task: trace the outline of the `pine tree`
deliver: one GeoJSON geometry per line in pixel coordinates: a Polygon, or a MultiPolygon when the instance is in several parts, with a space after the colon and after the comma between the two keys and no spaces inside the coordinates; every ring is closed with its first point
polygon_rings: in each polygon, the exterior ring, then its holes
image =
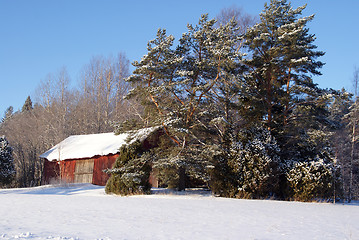
{"type": "Polygon", "coordinates": [[[269,5],[265,4],[265,9],[260,15],[260,22],[246,32],[245,37],[245,44],[249,49],[252,56],[245,60],[245,64],[251,69],[246,79],[245,86],[245,91],[242,92],[243,98],[248,100],[243,105],[248,106],[253,110],[247,114],[255,114],[260,122],[263,117],[268,128],[276,131],[280,131],[281,126],[285,126],[296,119],[292,114],[295,108],[306,103],[302,96],[316,96],[318,90],[316,86],[313,82],[310,74],[317,75],[321,73],[317,70],[324,64],[316,59],[325,54],[320,51],[315,51],[316,47],[314,44],[315,36],[310,34],[306,24],[314,18],[313,16],[299,18],[306,5],[293,10],[290,3],[285,0],[271,0],[269,5]]]}
{"type": "MultiPolygon", "coordinates": [[[[239,61],[241,56],[236,48],[239,37],[233,34],[236,27],[234,21],[216,28],[214,19],[209,20],[207,15],[202,15],[197,25],[188,25],[188,32],[184,33],[176,49],[172,49],[174,38],[166,35],[166,30],[159,30],[156,39],[149,42],[148,47],[148,54],[143,57],[141,61],[133,63],[136,69],[128,80],[137,86],[130,91],[129,97],[141,97],[146,106],[151,117],[151,125],[162,125],[167,136],[173,144],[170,150],[162,151],[169,153],[158,157],[157,165],[170,163],[178,169],[181,181],[184,175],[184,171],[197,173],[202,172],[208,162],[200,153],[210,145],[215,144],[214,139],[218,132],[216,127],[212,122],[219,118],[228,119],[229,105],[230,98],[228,92],[233,92],[235,76],[238,70],[239,61]]],[[[184,186],[179,186],[180,190],[184,186]]]]}
{"type": "MultiPolygon", "coordinates": [[[[329,140],[331,132],[331,125],[328,106],[333,94],[331,90],[320,89],[312,80],[312,76],[322,74],[318,71],[324,64],[316,59],[325,53],[316,50],[315,37],[306,26],[314,17],[313,15],[308,17],[300,17],[306,5],[295,9],[285,0],[271,0],[269,4],[265,5],[264,11],[260,15],[260,22],[250,29],[244,35],[245,43],[252,55],[243,61],[249,67],[249,71],[245,78],[241,92],[241,102],[244,108],[241,112],[249,125],[253,122],[263,122],[278,142],[281,151],[280,156],[282,162],[285,167],[280,177],[281,194],[285,199],[298,189],[316,184],[303,181],[303,185],[294,185],[288,174],[293,168],[298,170],[297,166],[307,166],[307,168],[298,168],[303,170],[302,177],[309,177],[311,171],[303,171],[312,166],[323,163],[323,169],[333,170],[334,155],[329,140]]],[[[327,190],[331,191],[329,185],[327,190]]]]}
{"type": "Polygon", "coordinates": [[[32,101],[30,97],[31,96],[28,96],[22,108],[22,112],[27,112],[33,109],[32,101]]]}
{"type": "Polygon", "coordinates": [[[282,189],[287,197],[292,197],[298,200],[310,200],[313,198],[324,198],[328,199],[333,197],[334,185],[339,185],[339,173],[334,179],[334,173],[338,172],[335,165],[335,150],[330,140],[336,128],[336,124],[331,121],[329,111],[329,104],[332,99],[331,95],[327,91],[323,91],[322,96],[318,98],[318,101],[309,104],[303,105],[295,109],[294,114],[300,116],[300,120],[296,120],[296,124],[291,124],[291,129],[287,129],[280,137],[281,148],[286,149],[281,154],[282,161],[284,161],[287,185],[288,189],[282,189]],[[318,179],[312,177],[314,173],[318,179]],[[298,171],[301,171],[300,175],[298,171]]]}
{"type": "Polygon", "coordinates": [[[249,128],[243,128],[238,132],[237,136],[231,138],[226,154],[220,155],[220,165],[215,165],[213,170],[214,178],[212,176],[211,188],[215,194],[227,197],[252,198],[261,198],[273,196],[278,196],[279,190],[279,178],[281,167],[280,156],[279,154],[280,150],[275,139],[265,127],[261,126],[253,126],[249,128]]]}
{"type": "Polygon", "coordinates": [[[301,162],[295,162],[294,164],[287,173],[287,177],[290,189],[290,197],[295,200],[306,201],[310,201],[316,199],[329,199],[333,197],[333,189],[335,182],[333,179],[333,165],[316,160],[317,161],[301,162]]]}
{"type": "Polygon", "coordinates": [[[13,115],[14,114],[13,107],[11,106],[7,108],[4,114],[4,116],[1,122],[3,122],[3,123],[10,119],[13,115]]]}
{"type": "Polygon", "coordinates": [[[9,184],[12,181],[15,174],[14,161],[13,163],[12,149],[9,145],[4,135],[3,137],[0,137],[0,184],[3,185],[9,184]]]}
{"type": "Polygon", "coordinates": [[[145,194],[150,192],[151,186],[149,182],[150,173],[152,169],[150,161],[150,157],[147,153],[143,153],[142,144],[138,142],[136,142],[130,145],[121,147],[119,155],[112,169],[106,171],[106,172],[112,174],[106,185],[106,193],[113,193],[122,195],[141,194],[145,194]]]}

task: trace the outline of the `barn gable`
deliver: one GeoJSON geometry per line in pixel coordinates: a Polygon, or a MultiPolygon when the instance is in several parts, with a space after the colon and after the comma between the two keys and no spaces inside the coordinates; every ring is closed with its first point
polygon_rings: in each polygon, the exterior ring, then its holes
{"type": "Polygon", "coordinates": [[[152,133],[158,130],[158,128],[147,128],[117,135],[113,133],[107,133],[70,136],[47,151],[39,156],[39,157],[45,159],[43,175],[44,173],[43,183],[45,184],[50,183],[52,179],[60,179],[65,182],[86,183],[92,183],[98,185],[105,185],[109,177],[110,176],[102,171],[106,169],[111,168],[118,156],[118,153],[121,146],[132,143],[138,140],[143,143],[143,144],[146,149],[148,144],[146,140],[152,133]]]}

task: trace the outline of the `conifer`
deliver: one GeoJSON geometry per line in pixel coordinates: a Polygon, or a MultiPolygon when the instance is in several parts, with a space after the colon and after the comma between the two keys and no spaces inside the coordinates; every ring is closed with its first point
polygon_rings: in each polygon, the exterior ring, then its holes
{"type": "Polygon", "coordinates": [[[267,127],[276,131],[280,131],[281,126],[285,126],[292,121],[296,120],[292,113],[300,105],[305,104],[305,100],[301,96],[316,96],[318,92],[318,88],[313,82],[311,76],[321,74],[318,70],[324,64],[316,59],[324,54],[324,52],[316,51],[317,46],[314,45],[315,37],[313,34],[309,34],[309,29],[305,27],[309,21],[313,20],[314,15],[307,17],[299,17],[306,6],[293,9],[290,3],[285,0],[271,0],[269,5],[265,3],[265,7],[260,16],[260,22],[247,31],[244,36],[245,40],[245,44],[249,49],[252,56],[244,61],[247,66],[251,69],[247,76],[246,87],[247,92],[241,92],[245,96],[250,96],[249,100],[246,105],[251,105],[253,110],[262,114],[256,114],[259,118],[264,117],[267,127]]]}
{"type": "Polygon", "coordinates": [[[12,181],[15,174],[15,170],[12,153],[12,149],[9,145],[7,140],[6,140],[5,136],[1,136],[3,137],[0,137],[0,184],[3,185],[9,184],[12,181]]]}

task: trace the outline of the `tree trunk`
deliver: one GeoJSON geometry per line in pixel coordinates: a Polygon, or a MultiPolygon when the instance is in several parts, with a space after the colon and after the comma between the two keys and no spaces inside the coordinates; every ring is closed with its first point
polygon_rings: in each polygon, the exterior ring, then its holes
{"type": "Polygon", "coordinates": [[[180,167],[178,171],[179,176],[178,191],[184,191],[185,189],[185,185],[186,181],[185,180],[186,178],[185,169],[184,167],[180,167]]]}
{"type": "Polygon", "coordinates": [[[353,121],[352,138],[351,155],[349,170],[350,171],[349,180],[349,192],[348,203],[350,203],[352,199],[352,194],[353,176],[353,162],[354,158],[355,144],[355,140],[356,124],[356,120],[353,121]]]}

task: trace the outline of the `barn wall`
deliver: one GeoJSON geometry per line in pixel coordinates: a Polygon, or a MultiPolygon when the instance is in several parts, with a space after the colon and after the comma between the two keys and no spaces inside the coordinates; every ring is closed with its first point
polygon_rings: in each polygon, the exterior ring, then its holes
{"type": "MultiPolygon", "coordinates": [[[[44,184],[49,183],[52,178],[58,179],[61,175],[61,180],[65,182],[72,183],[76,181],[74,180],[80,181],[81,174],[75,174],[77,161],[86,161],[93,160],[94,162],[93,169],[92,184],[104,186],[107,182],[110,176],[109,174],[103,172],[104,169],[111,169],[117,158],[120,154],[113,154],[115,155],[99,156],[93,157],[90,159],[81,159],[65,160],[58,162],[50,162],[47,160],[45,160],[44,171],[44,184]]],[[[164,134],[162,130],[158,130],[142,142],[142,146],[144,150],[148,150],[158,146],[160,136],[164,134]]],[[[157,176],[158,173],[155,169],[151,174],[151,175],[149,180],[152,186],[157,187],[158,183],[157,176]]]]}
{"type": "Polygon", "coordinates": [[[51,162],[46,159],[44,160],[44,164],[43,177],[42,184],[47,184],[51,183],[51,182],[59,179],[60,173],[60,168],[58,163],[56,162],[51,162]]]}
{"type": "MultiPolygon", "coordinates": [[[[93,160],[94,162],[92,184],[96,185],[105,186],[110,176],[110,175],[102,171],[106,169],[111,169],[117,158],[118,158],[119,154],[114,154],[116,155],[100,156],[89,159],[84,159],[66,160],[58,162],[51,162],[45,159],[44,164],[44,173],[43,184],[49,184],[53,180],[59,180],[60,175],[62,181],[68,183],[75,183],[75,177],[76,163],[86,161],[93,160]]],[[[154,169],[151,173],[149,180],[152,187],[158,187],[158,179],[157,181],[158,170],[154,169]]]]}
{"type": "Polygon", "coordinates": [[[106,169],[111,169],[116,160],[116,159],[119,155],[120,154],[116,154],[114,155],[100,156],[95,158],[94,160],[94,164],[93,179],[92,183],[96,185],[100,185],[102,186],[106,185],[108,178],[109,180],[110,175],[102,171],[106,169]]]}
{"type": "Polygon", "coordinates": [[[94,159],[83,159],[81,160],[77,160],[75,165],[74,182],[77,183],[92,183],[93,181],[94,163],[94,159]]]}
{"type": "Polygon", "coordinates": [[[160,137],[165,134],[164,133],[163,130],[156,130],[158,131],[154,132],[147,138],[142,142],[142,146],[144,150],[149,150],[153,148],[158,147],[160,137]]]}
{"type": "Polygon", "coordinates": [[[74,181],[74,176],[75,170],[76,160],[63,160],[65,161],[60,161],[61,179],[63,181],[69,183],[73,183],[74,181]]]}

